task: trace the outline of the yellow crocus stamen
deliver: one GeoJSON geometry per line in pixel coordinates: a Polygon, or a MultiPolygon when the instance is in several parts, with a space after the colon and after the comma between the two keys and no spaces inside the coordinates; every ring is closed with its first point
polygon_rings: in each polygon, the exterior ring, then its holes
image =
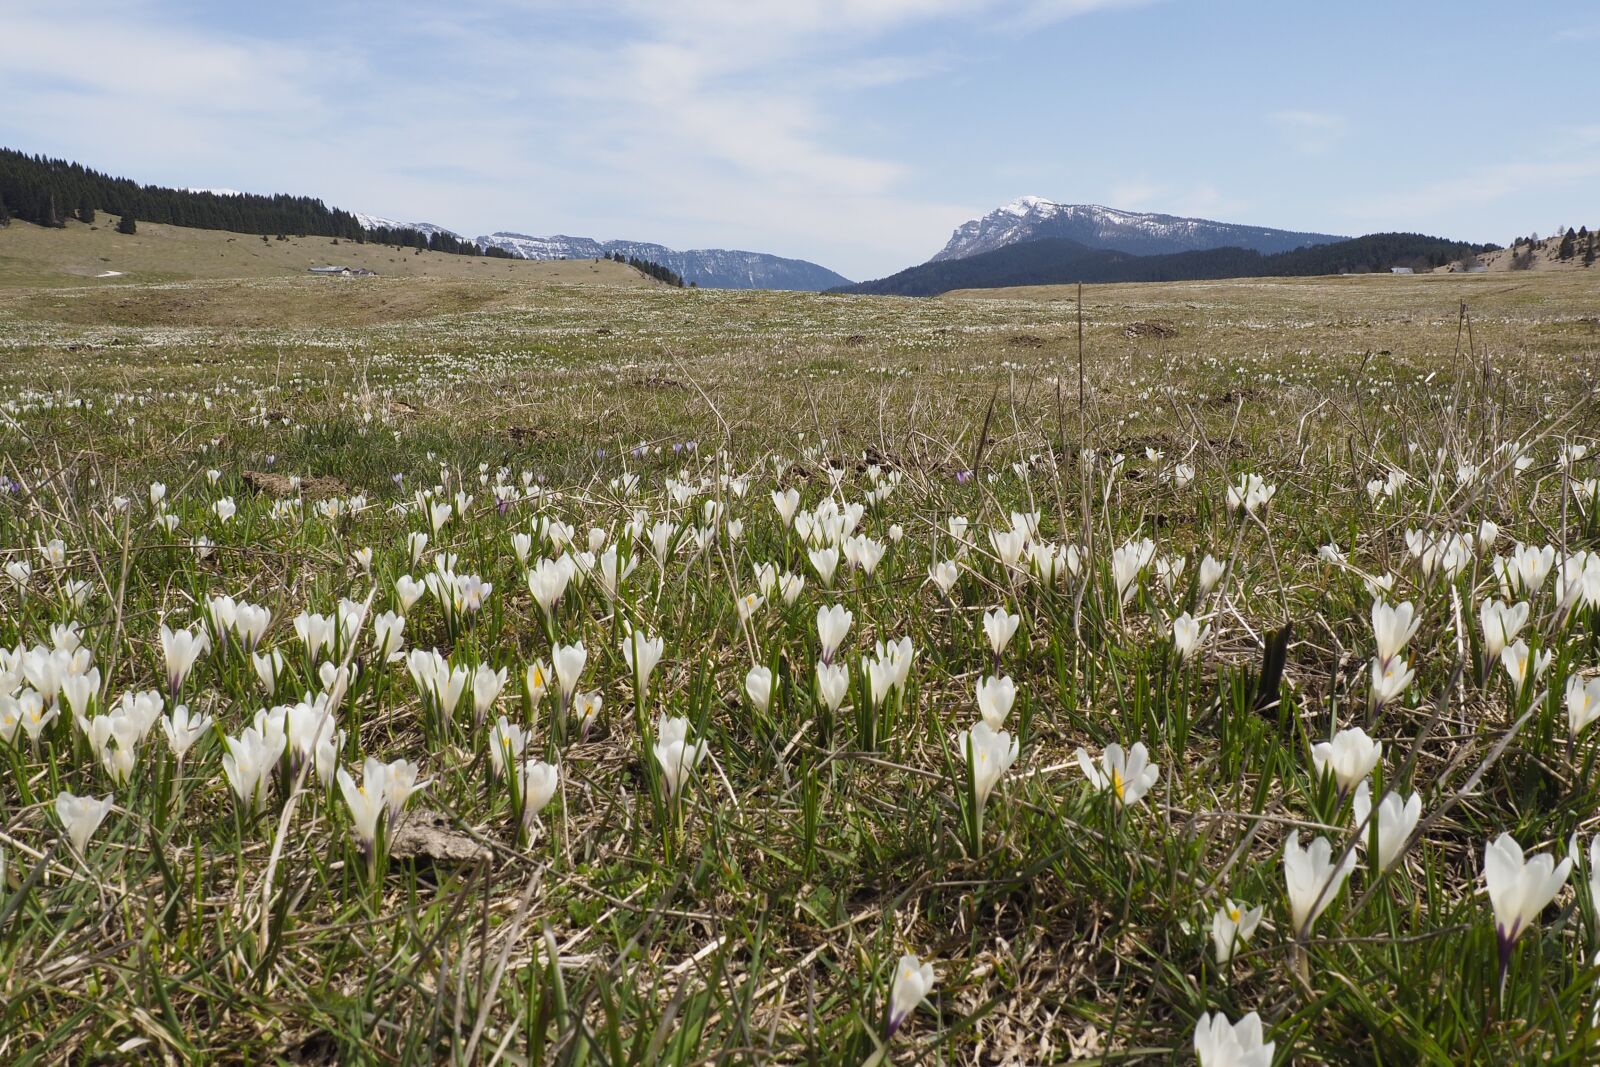
{"type": "Polygon", "coordinates": [[[1125,787],[1123,778],[1120,770],[1112,769],[1112,787],[1116,796],[1119,801],[1123,800],[1125,787]]]}

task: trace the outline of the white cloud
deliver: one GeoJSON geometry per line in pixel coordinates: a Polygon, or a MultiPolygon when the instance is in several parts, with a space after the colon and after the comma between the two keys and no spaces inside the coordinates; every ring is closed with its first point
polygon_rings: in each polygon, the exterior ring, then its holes
{"type": "Polygon", "coordinates": [[[1309,110],[1280,110],[1268,116],[1278,130],[1283,142],[1300,154],[1311,156],[1326,154],[1346,136],[1349,128],[1347,120],[1339,114],[1309,110]]]}
{"type": "Polygon", "coordinates": [[[1215,186],[1162,183],[1141,177],[1114,183],[1110,189],[1111,201],[1106,205],[1127,210],[1216,219],[1229,219],[1249,210],[1249,202],[1223,195],[1215,186]]]}
{"type": "Polygon", "coordinates": [[[1478,211],[1514,197],[1524,201],[1559,192],[1588,193],[1600,175],[1600,156],[1570,160],[1551,160],[1504,163],[1464,168],[1460,173],[1410,188],[1381,193],[1352,202],[1348,208],[1355,217],[1398,223],[1402,220],[1436,220],[1478,211]]]}
{"type": "Polygon", "coordinates": [[[855,276],[888,272],[933,249],[966,213],[915,191],[922,176],[874,136],[873,117],[855,113],[864,93],[950,69],[968,57],[974,39],[1015,37],[1017,21],[1055,21],[1128,4],[1131,0],[797,0],[779,5],[735,0],[610,0],[579,6],[548,0],[471,0],[443,10],[420,0],[397,0],[377,27],[334,5],[316,29],[266,41],[223,27],[252,21],[153,0],[15,0],[0,36],[0,142],[62,155],[146,181],[312,194],[342,207],[438,223],[469,233],[506,229],[648,239],[681,246],[736,245],[816,260],[855,276]],[[910,50],[896,33],[931,28],[941,33],[913,35],[910,50]],[[961,52],[946,44],[959,26],[961,52]]]}

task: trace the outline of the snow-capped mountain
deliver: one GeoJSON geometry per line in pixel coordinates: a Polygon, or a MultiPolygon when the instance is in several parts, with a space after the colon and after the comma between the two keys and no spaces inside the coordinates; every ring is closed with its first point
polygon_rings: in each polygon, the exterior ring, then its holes
{"type": "Polygon", "coordinates": [[[380,229],[412,229],[430,237],[437,233],[459,238],[460,235],[444,227],[435,224],[422,222],[403,222],[379,216],[358,212],[352,212],[362,227],[369,230],[380,229]]]}
{"type": "Polygon", "coordinates": [[[956,228],[946,246],[928,262],[959,259],[1037,238],[1065,237],[1088,246],[1144,256],[1227,247],[1240,247],[1268,254],[1343,240],[1340,236],[1234,224],[1160,214],[1132,212],[1089,204],[1061,204],[1036,196],[1025,196],[956,228]]]}
{"type": "Polygon", "coordinates": [[[719,249],[675,250],[658,244],[623,240],[599,241],[591,238],[562,235],[534,236],[503,231],[475,238],[480,247],[497,247],[526,259],[593,259],[617,253],[658,263],[678,273],[685,281],[706,288],[752,289],[778,289],[819,291],[850,283],[846,278],[813,262],[748,251],[719,249]]]}

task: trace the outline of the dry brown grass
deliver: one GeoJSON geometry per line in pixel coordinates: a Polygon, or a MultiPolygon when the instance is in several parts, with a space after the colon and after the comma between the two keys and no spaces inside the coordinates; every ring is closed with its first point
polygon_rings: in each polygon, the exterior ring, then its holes
{"type": "MultiPolygon", "coordinates": [[[[0,229],[0,286],[106,286],[186,280],[302,277],[310,266],[337,265],[369,268],[384,277],[496,282],[526,285],[566,284],[661,285],[626,266],[604,261],[535,261],[452,255],[315,237],[274,238],[140,222],[134,235],[117,234],[114,217],[102,216],[93,226],[70,220],[62,230],[15,222],[0,229]],[[108,271],[122,272],[120,277],[98,278],[108,271]]],[[[324,279],[360,282],[371,279],[324,279]]]]}

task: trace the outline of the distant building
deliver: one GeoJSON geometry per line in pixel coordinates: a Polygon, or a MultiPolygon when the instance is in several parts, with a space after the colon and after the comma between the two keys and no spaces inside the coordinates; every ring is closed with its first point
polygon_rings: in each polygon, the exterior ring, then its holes
{"type": "Polygon", "coordinates": [[[326,276],[376,276],[376,272],[370,269],[361,267],[351,268],[347,266],[328,265],[326,266],[316,266],[308,268],[308,272],[326,276]]]}
{"type": "Polygon", "coordinates": [[[1415,273],[1412,267],[1391,267],[1390,269],[1392,274],[1401,275],[1410,275],[1415,273]]]}

